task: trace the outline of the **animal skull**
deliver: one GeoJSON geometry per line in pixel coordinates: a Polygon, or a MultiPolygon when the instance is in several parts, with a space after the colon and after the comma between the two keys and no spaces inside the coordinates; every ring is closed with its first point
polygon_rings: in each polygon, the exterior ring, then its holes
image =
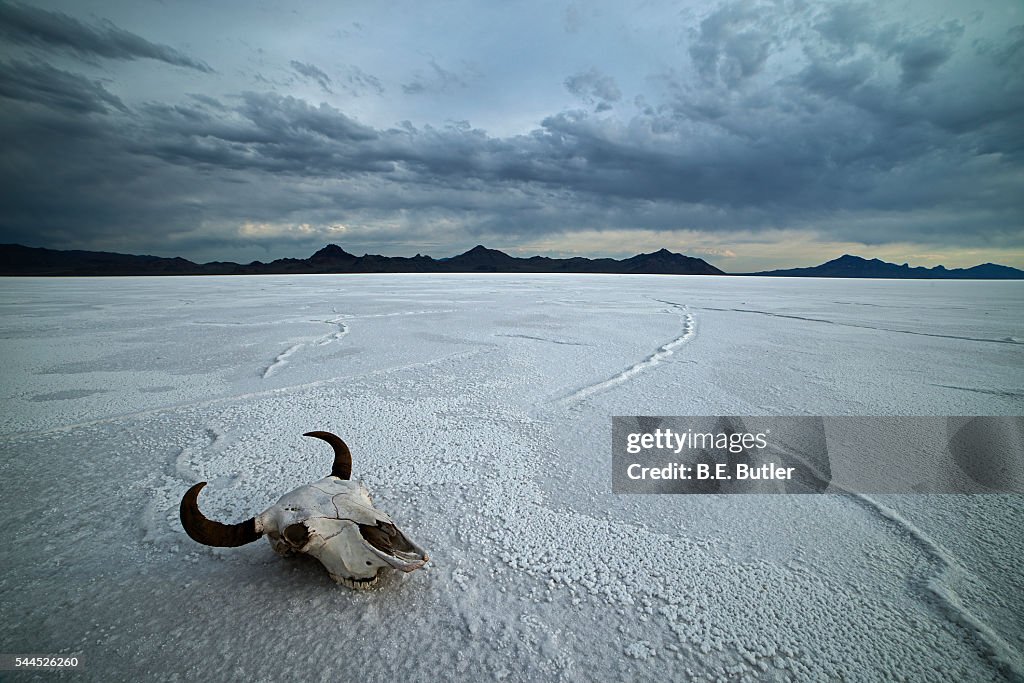
{"type": "Polygon", "coordinates": [[[197,542],[216,547],[237,547],[254,541],[266,533],[275,552],[285,556],[300,553],[310,554],[321,562],[335,581],[351,588],[364,589],[376,585],[381,568],[392,567],[409,573],[423,566],[429,559],[425,551],[405,536],[394,524],[388,515],[375,509],[367,489],[362,482],[351,480],[351,454],[345,442],[330,432],[314,431],[303,435],[319,438],[329,443],[336,453],[331,475],[314,483],[300,487],[286,494],[274,505],[259,515],[237,524],[229,525],[207,519],[199,510],[197,499],[206,482],[196,484],[184,494],[180,507],[181,523],[187,534],[197,542]]]}

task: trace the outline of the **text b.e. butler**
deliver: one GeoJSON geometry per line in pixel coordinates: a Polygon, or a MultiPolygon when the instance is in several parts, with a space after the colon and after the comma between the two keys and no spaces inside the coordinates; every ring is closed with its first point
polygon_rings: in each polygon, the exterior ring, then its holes
{"type": "Polygon", "coordinates": [[[726,480],[790,480],[796,467],[781,467],[772,463],[755,466],[742,463],[737,463],[731,466],[725,463],[699,463],[695,464],[673,463],[660,467],[646,467],[638,463],[633,463],[627,467],[627,476],[633,480],[694,480],[703,481],[726,480]]]}

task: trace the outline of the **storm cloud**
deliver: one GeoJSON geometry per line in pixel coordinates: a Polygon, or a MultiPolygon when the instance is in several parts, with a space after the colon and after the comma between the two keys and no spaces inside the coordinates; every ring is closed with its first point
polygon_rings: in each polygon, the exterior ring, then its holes
{"type": "Polygon", "coordinates": [[[302,76],[318,83],[323,90],[328,93],[332,93],[331,86],[332,81],[329,76],[315,65],[305,63],[295,60],[291,60],[290,64],[295,71],[302,76]]]}
{"type": "Polygon", "coordinates": [[[621,98],[621,92],[614,79],[609,76],[602,74],[594,67],[586,71],[571,75],[565,81],[565,86],[567,90],[589,104],[596,104],[596,111],[606,111],[612,108],[613,103],[618,102],[621,98]]]}
{"type": "Polygon", "coordinates": [[[151,42],[135,34],[120,28],[109,22],[104,22],[98,26],[90,26],[64,13],[48,11],[18,3],[2,2],[0,6],[0,35],[13,42],[36,47],[66,49],[85,57],[95,56],[119,60],[153,59],[203,72],[213,71],[208,65],[171,47],[151,42]]]}
{"type": "Polygon", "coordinates": [[[112,107],[122,111],[128,111],[121,100],[106,90],[100,82],[89,80],[42,63],[13,62],[0,62],[0,97],[22,102],[35,103],[55,110],[69,112],[73,114],[102,113],[112,107]]]}
{"type": "MultiPolygon", "coordinates": [[[[553,87],[527,109],[549,102],[548,110],[516,130],[495,134],[458,114],[478,112],[488,97],[511,110],[527,104],[497,86],[535,77],[506,63],[474,62],[471,79],[441,67],[439,58],[415,59],[404,73],[387,64],[357,63],[350,53],[332,81],[313,53],[284,55],[276,68],[266,53],[249,53],[250,72],[296,74],[314,90],[227,78],[222,63],[162,97],[130,98],[117,79],[101,78],[87,62],[47,64],[39,45],[67,46],[30,35],[17,41],[31,51],[0,63],[0,129],[11,144],[11,162],[0,168],[0,182],[12,189],[0,205],[0,240],[7,242],[229,258],[301,255],[328,240],[371,251],[449,254],[480,241],[507,248],[555,241],[564,246],[580,231],[693,236],[711,253],[729,254],[781,234],[824,243],[908,244],[937,249],[1003,250],[1010,265],[1022,248],[1021,155],[1024,138],[1015,120],[1024,104],[1019,27],[979,25],[967,17],[910,18],[875,12],[856,4],[804,9],[739,1],[722,4],[678,24],[674,64],[653,64],[643,78],[628,78],[613,60],[560,69],[557,61],[545,64],[553,87]],[[372,113],[384,104],[392,92],[411,115],[390,121],[372,113]]],[[[17,5],[16,14],[66,17],[60,24],[95,31],[76,18],[17,5]]],[[[551,16],[552,31],[564,36],[564,13],[551,16]]],[[[583,35],[601,18],[596,15],[571,36],[583,35]]],[[[103,31],[127,33],[106,21],[103,31]]]]}

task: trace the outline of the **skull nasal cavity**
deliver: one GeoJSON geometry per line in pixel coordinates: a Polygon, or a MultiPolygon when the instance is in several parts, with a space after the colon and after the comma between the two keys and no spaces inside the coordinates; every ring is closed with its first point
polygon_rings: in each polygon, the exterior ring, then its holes
{"type": "Polygon", "coordinates": [[[293,546],[300,546],[304,545],[309,536],[309,532],[306,526],[300,522],[286,527],[283,534],[286,540],[293,546]]]}
{"type": "Polygon", "coordinates": [[[359,524],[359,530],[364,539],[377,549],[388,554],[393,554],[397,551],[404,552],[414,552],[415,548],[394,525],[382,521],[373,526],[359,524]]]}

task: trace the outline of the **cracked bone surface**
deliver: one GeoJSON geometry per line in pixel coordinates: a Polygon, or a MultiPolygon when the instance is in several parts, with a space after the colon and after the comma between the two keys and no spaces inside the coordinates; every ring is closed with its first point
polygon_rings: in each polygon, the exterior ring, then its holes
{"type": "Polygon", "coordinates": [[[375,508],[365,484],[350,479],[351,459],[347,445],[338,437],[327,432],[310,432],[305,434],[328,441],[336,453],[331,475],[287,493],[274,505],[255,517],[233,525],[208,520],[198,509],[197,497],[206,482],[194,485],[182,498],[180,513],[183,527],[190,537],[203,544],[222,547],[240,546],[253,541],[266,534],[274,550],[281,555],[308,554],[321,562],[333,580],[354,589],[364,589],[376,585],[381,570],[387,568],[410,572],[423,566],[429,559],[425,551],[402,533],[387,514],[375,508]]]}

